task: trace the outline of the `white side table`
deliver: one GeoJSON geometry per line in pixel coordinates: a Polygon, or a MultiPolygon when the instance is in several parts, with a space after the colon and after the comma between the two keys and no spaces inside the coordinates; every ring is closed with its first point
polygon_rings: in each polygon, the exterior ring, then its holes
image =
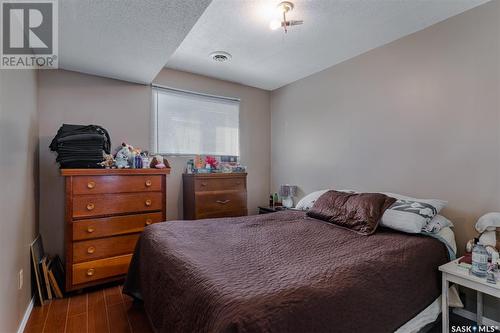
{"type": "Polygon", "coordinates": [[[476,320],[478,325],[482,325],[483,299],[483,293],[499,298],[500,298],[500,280],[495,284],[486,283],[486,278],[480,278],[470,274],[468,270],[458,266],[458,259],[450,262],[439,267],[439,269],[442,273],[442,332],[449,332],[448,294],[449,282],[452,282],[477,291],[477,318],[476,320]]]}

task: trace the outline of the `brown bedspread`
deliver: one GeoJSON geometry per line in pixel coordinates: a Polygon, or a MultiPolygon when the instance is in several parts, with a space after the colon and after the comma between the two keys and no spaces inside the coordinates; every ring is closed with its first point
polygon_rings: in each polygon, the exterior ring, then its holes
{"type": "Polygon", "coordinates": [[[270,214],[236,218],[168,222],[150,226],[145,229],[137,246],[123,292],[143,299],[146,311],[156,332],[391,332],[412,318],[432,302],[440,293],[438,266],[448,261],[445,245],[435,239],[423,236],[399,233],[382,228],[370,236],[363,236],[328,223],[308,217],[302,212],[290,211],[270,214]]]}

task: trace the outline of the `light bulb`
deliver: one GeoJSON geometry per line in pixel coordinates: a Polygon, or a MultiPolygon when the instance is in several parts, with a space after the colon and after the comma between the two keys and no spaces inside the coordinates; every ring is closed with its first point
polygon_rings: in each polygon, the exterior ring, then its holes
{"type": "Polygon", "coordinates": [[[271,30],[275,30],[281,27],[282,26],[281,21],[275,20],[274,20],[270,22],[270,26],[269,24],[271,30]]]}

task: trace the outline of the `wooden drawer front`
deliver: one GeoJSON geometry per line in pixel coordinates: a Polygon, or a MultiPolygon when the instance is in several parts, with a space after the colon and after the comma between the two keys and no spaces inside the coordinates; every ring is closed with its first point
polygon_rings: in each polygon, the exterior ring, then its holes
{"type": "Polygon", "coordinates": [[[146,176],[148,175],[127,176],[112,175],[108,176],[77,176],[73,177],[73,194],[93,194],[116,193],[138,192],[151,191],[161,191],[162,176],[156,175],[146,176]]]}
{"type": "Polygon", "coordinates": [[[133,253],[136,243],[139,237],[139,234],[131,234],[133,235],[128,235],[105,238],[75,242],[73,244],[73,262],[80,262],[121,255],[133,253]]]}
{"type": "Polygon", "coordinates": [[[96,280],[122,275],[127,273],[132,254],[97,260],[76,264],[72,265],[72,281],[73,285],[89,282],[96,280]]]}
{"type": "Polygon", "coordinates": [[[163,221],[162,212],[158,213],[140,214],[134,215],[120,216],[88,220],[82,220],[73,222],[73,240],[83,240],[104,237],[141,232],[145,226],[163,221]]]}
{"type": "Polygon", "coordinates": [[[196,208],[196,214],[197,218],[225,217],[246,215],[246,192],[228,191],[223,191],[219,192],[209,192],[205,193],[201,192],[195,194],[196,208]]]}
{"type": "Polygon", "coordinates": [[[81,195],[73,197],[73,218],[79,218],[109,215],[151,211],[162,210],[162,192],[153,192],[151,193],[110,194],[104,195],[81,195]]]}
{"type": "Polygon", "coordinates": [[[246,187],[246,182],[245,178],[241,177],[231,177],[227,178],[205,178],[195,179],[195,192],[208,191],[214,191],[233,190],[244,191],[246,187]]]}

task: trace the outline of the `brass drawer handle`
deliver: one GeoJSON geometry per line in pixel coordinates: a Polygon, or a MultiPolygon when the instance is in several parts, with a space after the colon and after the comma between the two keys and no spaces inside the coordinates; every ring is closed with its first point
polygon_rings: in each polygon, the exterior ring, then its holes
{"type": "Polygon", "coordinates": [[[145,222],[146,227],[147,226],[152,224],[152,220],[151,219],[147,219],[145,222]]]}
{"type": "Polygon", "coordinates": [[[87,249],[87,253],[89,254],[93,254],[95,251],[96,250],[95,247],[91,246],[87,249]]]}
{"type": "Polygon", "coordinates": [[[92,227],[90,225],[87,229],[88,234],[89,233],[92,233],[96,230],[92,227]]]}
{"type": "Polygon", "coordinates": [[[86,207],[88,211],[90,211],[94,210],[95,206],[93,203],[88,203],[86,207]]]}
{"type": "Polygon", "coordinates": [[[205,182],[202,182],[201,185],[202,186],[206,186],[209,185],[205,182]]]}
{"type": "Polygon", "coordinates": [[[220,204],[226,204],[230,202],[230,200],[217,200],[216,202],[220,204]]]}
{"type": "Polygon", "coordinates": [[[236,181],[236,185],[240,185],[241,183],[241,181],[236,181]]]}
{"type": "Polygon", "coordinates": [[[151,207],[152,201],[149,199],[148,199],[145,201],[145,205],[149,207],[150,205],[151,207]]]}
{"type": "Polygon", "coordinates": [[[147,187],[151,187],[152,183],[152,181],[150,180],[146,180],[145,183],[146,188],[147,187]]]}
{"type": "Polygon", "coordinates": [[[87,187],[88,189],[92,189],[95,188],[95,184],[96,185],[94,181],[91,181],[87,183],[87,187]]]}
{"type": "Polygon", "coordinates": [[[88,269],[86,273],[86,275],[90,277],[94,275],[95,271],[95,269],[91,268],[92,269],[88,269]]]}

